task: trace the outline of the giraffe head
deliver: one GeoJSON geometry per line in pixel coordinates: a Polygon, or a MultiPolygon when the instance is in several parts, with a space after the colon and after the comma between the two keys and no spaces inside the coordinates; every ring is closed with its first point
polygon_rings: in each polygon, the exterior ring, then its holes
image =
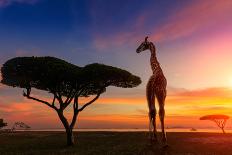
{"type": "Polygon", "coordinates": [[[149,36],[145,37],[145,42],[144,40],[136,50],[137,53],[139,53],[146,50],[150,48],[149,44],[150,46],[150,42],[147,41],[148,37],[149,36]]]}

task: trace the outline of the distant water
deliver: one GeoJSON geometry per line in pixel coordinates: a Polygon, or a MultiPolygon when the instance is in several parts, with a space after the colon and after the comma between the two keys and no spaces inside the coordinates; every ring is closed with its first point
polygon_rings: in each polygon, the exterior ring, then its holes
{"type": "MultiPolygon", "coordinates": [[[[78,131],[89,132],[100,131],[117,132],[146,132],[150,130],[147,129],[73,129],[73,131],[78,131]]],[[[191,129],[187,128],[177,128],[173,129],[166,129],[166,132],[206,132],[219,133],[223,132],[219,129],[196,129],[196,131],[192,131],[191,129]]],[[[25,130],[28,131],[65,131],[65,129],[32,129],[30,130],[25,130]]],[[[232,129],[226,129],[224,130],[228,133],[232,133],[232,129]]],[[[17,130],[20,131],[26,131],[24,130],[17,130]]],[[[160,131],[159,129],[158,131],[160,131]]]]}

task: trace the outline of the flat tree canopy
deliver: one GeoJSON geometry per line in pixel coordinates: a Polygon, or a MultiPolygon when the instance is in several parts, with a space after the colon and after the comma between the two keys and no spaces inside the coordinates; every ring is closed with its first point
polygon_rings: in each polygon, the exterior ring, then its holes
{"type": "Polygon", "coordinates": [[[34,88],[51,92],[60,92],[64,96],[70,95],[70,89],[76,89],[78,90],[82,85],[86,90],[81,93],[80,95],[84,96],[96,94],[99,90],[111,85],[112,86],[127,88],[131,88],[138,85],[142,82],[139,77],[133,75],[127,71],[119,68],[114,67],[96,63],[88,65],[84,67],[79,67],[60,59],[52,57],[17,57],[7,61],[3,66],[1,70],[2,74],[2,83],[9,86],[24,88],[34,88]]]}
{"type": "Polygon", "coordinates": [[[200,120],[209,120],[222,119],[229,119],[229,116],[225,115],[221,115],[219,114],[217,115],[208,115],[201,117],[200,116],[200,120]]]}
{"type": "MultiPolygon", "coordinates": [[[[90,88],[89,90],[94,90],[94,91],[98,90],[95,88],[104,88],[108,86],[113,86],[125,88],[131,88],[136,86],[140,84],[141,82],[140,78],[137,78],[139,77],[133,75],[127,71],[122,69],[110,66],[104,65],[105,64],[92,63],[94,64],[87,65],[83,68],[82,73],[82,75],[83,79],[81,79],[82,83],[88,84],[90,88]]],[[[95,92],[91,92],[88,94],[95,94],[95,92]]]]}
{"type": "Polygon", "coordinates": [[[34,88],[51,92],[59,92],[63,94],[61,95],[67,96],[70,89],[77,84],[79,75],[81,68],[65,61],[57,58],[51,57],[17,57],[7,61],[3,66],[1,70],[2,74],[2,83],[9,86],[24,88],[34,88]]]}
{"type": "Polygon", "coordinates": [[[40,102],[48,106],[56,111],[66,130],[67,136],[67,141],[68,145],[73,145],[73,140],[72,131],[74,126],[77,119],[78,114],[88,106],[98,99],[101,94],[106,91],[106,87],[111,86],[126,88],[130,88],[138,86],[141,82],[140,78],[123,69],[96,63],[87,65],[84,67],[79,67],[60,59],[52,57],[18,57],[11,59],[4,63],[1,69],[2,77],[2,83],[9,86],[22,88],[26,89],[26,92],[23,91],[23,96],[30,99],[40,102]],[[40,90],[47,91],[53,94],[53,98],[52,102],[45,101],[31,96],[31,88],[35,88],[40,90]],[[70,123],[64,115],[64,110],[73,102],[73,116],[70,123]],[[86,103],[80,108],[78,98],[90,96],[95,95],[92,100],[86,103]]]}

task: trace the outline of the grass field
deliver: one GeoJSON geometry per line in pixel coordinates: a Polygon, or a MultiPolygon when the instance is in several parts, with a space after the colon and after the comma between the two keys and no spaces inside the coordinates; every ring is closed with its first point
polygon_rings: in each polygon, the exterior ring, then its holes
{"type": "Polygon", "coordinates": [[[232,155],[232,134],[208,133],[167,133],[168,137],[169,148],[163,149],[158,146],[150,146],[148,139],[148,133],[144,132],[78,132],[74,132],[76,143],[75,147],[66,147],[66,140],[65,133],[61,132],[17,132],[15,133],[0,133],[0,155],[22,155],[26,154],[30,155],[47,154],[53,155],[57,154],[68,155],[125,155],[167,155],[232,155]]]}

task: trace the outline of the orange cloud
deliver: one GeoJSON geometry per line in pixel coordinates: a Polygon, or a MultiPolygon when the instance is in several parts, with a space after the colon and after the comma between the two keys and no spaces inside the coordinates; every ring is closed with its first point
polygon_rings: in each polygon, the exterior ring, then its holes
{"type": "MultiPolygon", "coordinates": [[[[88,128],[90,124],[91,124],[97,128],[137,128],[148,129],[148,119],[147,115],[97,115],[93,115],[91,116],[80,116],[79,121],[77,125],[81,126],[81,128],[88,128]]],[[[165,126],[171,128],[190,128],[195,127],[199,128],[210,127],[214,127],[214,124],[211,124],[211,122],[205,122],[199,121],[199,117],[197,116],[177,116],[174,115],[170,116],[166,116],[165,121],[165,126]]],[[[160,127],[160,123],[158,115],[157,116],[157,125],[159,129],[160,127]]]]}
{"type": "MultiPolygon", "coordinates": [[[[167,96],[166,105],[166,123],[168,127],[183,126],[191,127],[192,124],[188,122],[195,122],[196,125],[200,127],[205,127],[211,123],[205,124],[199,121],[199,117],[208,114],[226,114],[232,116],[232,89],[220,87],[222,88],[210,88],[194,90],[178,89],[172,88],[172,93],[167,96]]],[[[145,96],[136,98],[128,97],[109,97],[107,98],[103,96],[92,105],[79,115],[79,120],[76,127],[85,128],[135,128],[147,128],[147,123],[148,119],[147,114],[148,111],[145,96]]],[[[53,110],[42,104],[31,100],[24,99],[22,102],[13,102],[6,104],[0,104],[1,117],[5,118],[9,124],[11,124],[16,121],[23,121],[35,128],[62,127],[62,126],[56,114],[53,110]]],[[[70,119],[73,111],[69,109],[66,114],[70,119]]],[[[90,99],[79,100],[85,103],[90,99]]]]}
{"type": "MultiPolygon", "coordinates": [[[[107,104],[139,104],[144,103],[145,97],[143,98],[136,98],[138,97],[132,98],[133,97],[127,98],[128,97],[123,98],[111,97],[113,98],[107,97],[103,97],[99,98],[96,102],[98,103],[107,104]]],[[[86,103],[91,99],[84,98],[80,100],[80,103],[86,103]]]]}
{"type": "Polygon", "coordinates": [[[34,110],[31,104],[25,103],[14,103],[7,105],[8,104],[2,105],[1,105],[0,109],[1,111],[10,112],[24,112],[32,110],[34,110]]]}

